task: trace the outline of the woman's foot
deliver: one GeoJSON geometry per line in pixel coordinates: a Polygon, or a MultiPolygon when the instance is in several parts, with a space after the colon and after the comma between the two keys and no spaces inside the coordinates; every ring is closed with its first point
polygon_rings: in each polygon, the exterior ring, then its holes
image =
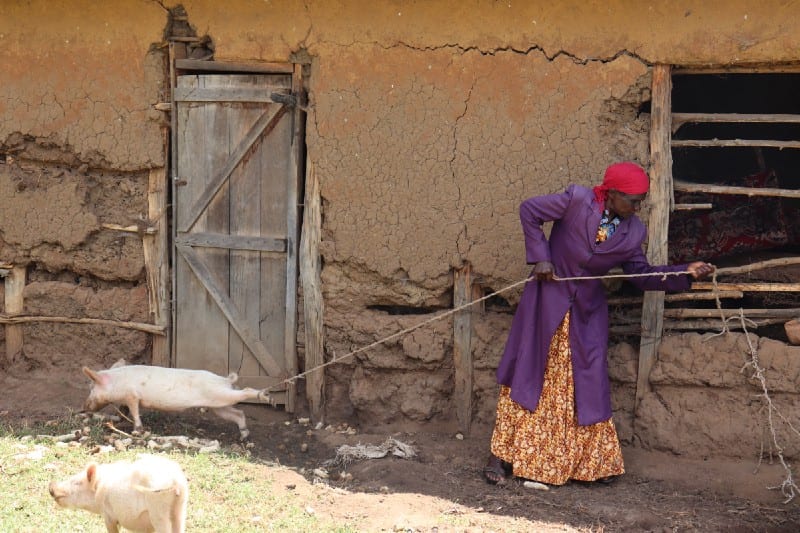
{"type": "Polygon", "coordinates": [[[504,482],[508,476],[510,465],[497,457],[492,453],[483,469],[483,474],[487,483],[494,485],[504,482]]]}

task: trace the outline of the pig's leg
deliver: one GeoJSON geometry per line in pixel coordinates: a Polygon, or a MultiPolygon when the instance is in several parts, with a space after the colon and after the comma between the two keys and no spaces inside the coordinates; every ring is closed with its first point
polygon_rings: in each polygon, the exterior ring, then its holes
{"type": "Polygon", "coordinates": [[[177,496],[174,500],[170,511],[172,526],[172,533],[185,533],[185,528],[188,494],[187,495],[188,488],[183,487],[176,491],[177,496]]]}
{"type": "Polygon", "coordinates": [[[106,528],[108,533],[119,533],[119,526],[117,520],[113,519],[104,513],[104,520],[106,528]]]}
{"type": "Polygon", "coordinates": [[[134,422],[134,431],[142,431],[143,427],[140,416],[139,406],[139,402],[138,398],[130,398],[125,402],[128,408],[131,416],[134,422]]]}
{"type": "Polygon", "coordinates": [[[226,420],[236,423],[240,431],[240,440],[246,439],[249,434],[249,431],[246,426],[246,421],[244,412],[231,406],[227,406],[225,407],[220,407],[211,409],[216,415],[226,420]]]}
{"type": "Polygon", "coordinates": [[[155,532],[160,533],[173,533],[175,530],[172,522],[171,509],[171,505],[174,500],[172,489],[164,491],[160,491],[147,497],[147,505],[151,524],[155,532]]]}

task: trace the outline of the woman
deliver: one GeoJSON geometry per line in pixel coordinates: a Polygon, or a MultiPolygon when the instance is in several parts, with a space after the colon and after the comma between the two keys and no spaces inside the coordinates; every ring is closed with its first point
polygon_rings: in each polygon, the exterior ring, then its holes
{"type": "MultiPolygon", "coordinates": [[[[626,274],[688,271],[695,280],[713,272],[714,266],[703,262],[672,266],[650,266],[641,249],[647,230],[636,214],[649,188],[649,178],[641,167],[629,161],[608,166],[602,184],[590,189],[573,184],[561,193],[529,198],[520,207],[528,264],[534,264],[535,281],[526,283],[496,376],[501,387],[489,459],[483,471],[486,481],[495,484],[512,475],[558,486],[572,479],[585,481],[610,480],[624,472],[621,449],[611,416],[610,388],[607,371],[608,313],[604,287],[599,279],[559,281],[553,277],[601,276],[619,265],[626,274]],[[545,236],[541,226],[547,221],[554,221],[549,241],[545,236]]],[[[690,288],[689,274],[628,278],[642,290],[682,291],[690,288]]]]}

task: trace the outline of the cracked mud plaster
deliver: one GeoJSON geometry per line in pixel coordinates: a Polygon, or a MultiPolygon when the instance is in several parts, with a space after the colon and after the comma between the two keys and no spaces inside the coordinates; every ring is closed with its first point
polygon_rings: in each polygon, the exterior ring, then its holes
{"type": "MultiPolygon", "coordinates": [[[[422,51],[399,47],[390,49],[352,46],[320,63],[313,75],[316,103],[308,140],[326,204],[322,249],[327,269],[360,269],[375,273],[375,283],[398,288],[411,284],[436,299],[451,286],[450,270],[469,260],[475,273],[493,284],[516,281],[526,274],[517,206],[526,196],[559,191],[570,182],[595,184],[607,164],[623,158],[647,162],[649,122],[636,114],[643,99],[649,97],[649,71],[646,65],[626,55],[612,61],[577,64],[565,55],[551,61],[535,50],[529,53],[500,52],[492,56],[450,49],[422,51]]],[[[355,304],[370,303],[369,292],[343,284],[325,287],[329,294],[343,296],[355,304]]],[[[402,303],[406,296],[396,289],[395,300],[402,303]]]]}
{"type": "MultiPolygon", "coordinates": [[[[757,458],[763,442],[767,453],[772,439],[767,433],[763,394],[759,384],[750,378],[751,371],[742,368],[749,357],[749,347],[744,333],[730,333],[722,336],[694,333],[685,333],[678,335],[665,335],[660,345],[659,356],[649,377],[654,393],[646,395],[636,411],[635,427],[632,422],[639,348],[623,343],[611,347],[609,351],[609,375],[612,381],[612,399],[615,421],[621,439],[630,440],[634,434],[641,445],[690,457],[702,457],[721,449],[728,457],[757,458]],[[714,353],[715,357],[701,357],[702,353],[714,353]]],[[[796,393],[800,380],[800,347],[751,334],[750,340],[758,350],[760,363],[770,386],[770,396],[780,412],[780,418],[797,427],[800,422],[800,399],[796,393]]],[[[780,422],[776,427],[779,442],[785,445],[784,454],[788,456],[800,455],[800,444],[791,428],[780,422]]]]}
{"type": "Polygon", "coordinates": [[[14,177],[0,165],[0,196],[6,200],[0,204],[0,225],[3,241],[9,245],[23,249],[30,249],[45,243],[54,244],[68,250],[74,248],[86,239],[90,233],[98,227],[97,218],[86,208],[83,191],[79,191],[77,182],[62,179],[49,183],[46,187],[28,188],[20,178],[14,177]]]}
{"type": "MultiPolygon", "coordinates": [[[[328,348],[340,355],[402,329],[381,327],[397,319],[364,307],[376,304],[447,308],[451,306],[452,269],[469,260],[484,286],[498,289],[527,275],[518,211],[519,203],[528,196],[559,191],[572,182],[594,185],[608,163],[621,159],[647,160],[649,132],[648,118],[637,115],[640,104],[649,96],[650,75],[647,66],[625,55],[613,61],[578,64],[563,55],[551,61],[536,51],[526,54],[503,52],[490,56],[450,49],[424,51],[400,48],[351,47],[317,65],[312,77],[315,104],[309,127],[309,151],[316,166],[324,201],[323,239],[326,340],[328,348]]],[[[392,385],[422,363],[431,379],[452,382],[452,361],[437,358],[439,347],[433,342],[428,357],[413,342],[406,346],[378,346],[350,367],[329,373],[328,410],[367,416],[370,420],[452,418],[451,391],[434,385],[421,396],[417,390],[392,385]],[[347,393],[349,405],[340,398],[347,393]]],[[[476,420],[491,420],[496,396],[493,375],[504,341],[489,335],[476,341],[474,355],[485,367],[476,370],[476,420]]],[[[496,331],[506,331],[511,314],[499,314],[493,326],[496,331]]],[[[410,323],[420,322],[431,315],[415,315],[410,323]]]]}
{"type": "Polygon", "coordinates": [[[144,266],[141,238],[134,234],[126,234],[101,228],[101,223],[107,222],[126,225],[141,218],[146,212],[146,194],[147,174],[106,173],[87,176],[71,171],[59,170],[51,166],[27,162],[24,168],[14,165],[0,164],[0,193],[7,201],[0,203],[0,255],[6,260],[22,264],[34,262],[41,268],[54,272],[68,270],[80,275],[89,275],[104,279],[136,280],[141,278],[144,266]]]}
{"type": "Polygon", "coordinates": [[[68,59],[56,54],[26,56],[35,52],[23,51],[13,58],[7,58],[5,64],[25,66],[26,72],[19,76],[5,76],[0,88],[0,146],[16,132],[62,147],[95,168],[137,170],[164,166],[164,144],[162,130],[165,116],[151,107],[158,102],[164,81],[164,51],[155,49],[143,55],[142,49],[131,49],[120,53],[112,61],[89,51],[82,55],[79,50],[72,50],[68,59]]]}

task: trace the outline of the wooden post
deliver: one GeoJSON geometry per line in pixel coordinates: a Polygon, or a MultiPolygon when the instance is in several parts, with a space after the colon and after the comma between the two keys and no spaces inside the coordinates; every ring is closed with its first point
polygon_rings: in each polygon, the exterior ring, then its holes
{"type": "Polygon", "coordinates": [[[169,320],[169,273],[166,214],[167,205],[166,182],[166,170],[162,168],[150,170],[148,192],[148,218],[151,225],[156,229],[156,233],[143,235],[143,249],[147,282],[150,313],[153,323],[158,326],[163,327],[166,334],[153,336],[152,341],[152,365],[170,367],[170,341],[168,324],[169,320]]]}
{"type": "MultiPolygon", "coordinates": [[[[321,290],[321,269],[319,252],[321,225],[321,205],[318,179],[313,165],[309,161],[306,185],[300,255],[300,274],[303,292],[305,335],[305,369],[308,370],[324,363],[324,340],[323,317],[324,303],[321,290]]],[[[325,379],[324,368],[306,375],[306,394],[312,420],[316,423],[324,419],[324,391],[325,379]]]]}
{"type": "MultiPolygon", "coordinates": [[[[22,266],[13,266],[5,278],[5,315],[12,316],[22,314],[24,310],[24,304],[23,293],[26,281],[26,267],[22,266]]],[[[23,325],[18,325],[6,324],[5,329],[6,357],[8,364],[15,362],[21,353],[23,346],[23,325]]]]}
{"type": "MultiPolygon", "coordinates": [[[[286,369],[290,376],[297,374],[298,369],[297,360],[297,285],[299,265],[299,242],[302,232],[298,218],[299,212],[299,196],[302,190],[301,159],[305,142],[305,135],[303,113],[299,107],[295,106],[292,110],[292,123],[293,131],[292,154],[289,166],[290,175],[287,190],[287,260],[286,309],[296,310],[286,318],[285,339],[285,363],[286,369]]],[[[292,94],[299,98],[303,91],[302,64],[293,64],[292,94]]],[[[286,397],[285,410],[290,413],[296,412],[297,388],[295,381],[286,384],[286,397]]]]}
{"type": "MultiPolygon", "coordinates": [[[[648,223],[649,237],[647,252],[648,261],[655,265],[665,264],[668,259],[668,228],[670,207],[674,205],[672,179],[671,134],[671,78],[670,65],[654,65],[652,78],[651,125],[650,146],[651,158],[649,203],[652,207],[648,223]]],[[[664,291],[646,291],[644,298],[641,327],[641,338],[634,415],[643,398],[650,390],[649,375],[657,356],[663,329],[664,291]]]]}
{"type": "MultiPolygon", "coordinates": [[[[178,157],[177,146],[178,132],[177,105],[175,101],[175,88],[177,88],[177,74],[176,62],[187,57],[186,43],[177,42],[170,38],[169,47],[169,64],[170,102],[171,111],[170,116],[170,141],[169,146],[171,165],[171,175],[169,179],[169,186],[171,191],[172,203],[169,209],[172,222],[178,219],[174,200],[177,196],[176,192],[178,157]]],[[[174,244],[169,246],[169,264],[175,268],[177,264],[177,253],[174,245],[176,234],[176,228],[174,223],[170,225],[170,242],[174,244]]],[[[167,337],[170,367],[175,366],[176,340],[177,336],[169,333],[167,337]]],[[[174,272],[169,277],[170,299],[176,295],[176,276],[174,272]]],[[[176,311],[177,305],[169,305],[169,322],[176,325],[176,311]]]]}
{"type": "MultiPolygon", "coordinates": [[[[474,311],[471,306],[454,313],[453,319],[454,335],[453,339],[455,394],[456,410],[460,431],[465,434],[469,434],[471,423],[473,387],[473,366],[471,345],[472,327],[472,315],[474,311]]],[[[460,269],[454,270],[454,307],[457,308],[471,302],[474,296],[471,270],[471,266],[468,262],[460,269]]]]}

